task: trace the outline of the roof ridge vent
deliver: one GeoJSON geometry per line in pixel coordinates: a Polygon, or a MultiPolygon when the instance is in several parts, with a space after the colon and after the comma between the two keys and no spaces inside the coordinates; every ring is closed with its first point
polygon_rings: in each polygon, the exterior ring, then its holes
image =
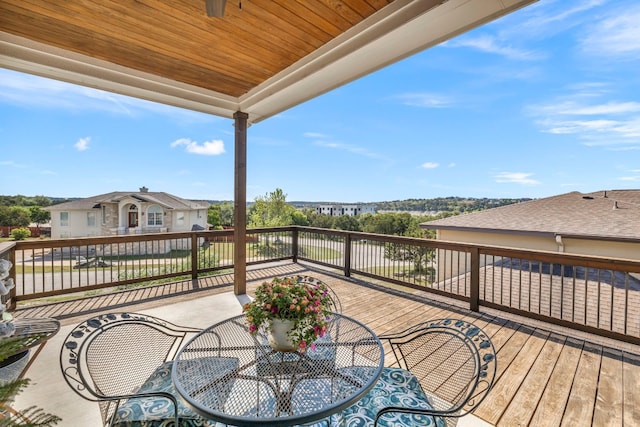
{"type": "Polygon", "coordinates": [[[614,200],[613,206],[613,210],[614,210],[618,209],[618,202],[614,200]]]}

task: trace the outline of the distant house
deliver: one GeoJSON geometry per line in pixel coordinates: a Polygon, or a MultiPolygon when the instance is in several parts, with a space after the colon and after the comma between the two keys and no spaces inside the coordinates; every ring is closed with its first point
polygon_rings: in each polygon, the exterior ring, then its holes
{"type": "Polygon", "coordinates": [[[203,229],[207,227],[207,218],[208,202],[187,200],[164,192],[150,192],[145,186],[137,192],[113,192],[50,206],[46,208],[51,212],[51,238],[71,238],[116,235],[190,231],[194,227],[203,229]]]}
{"type": "Polygon", "coordinates": [[[375,214],[375,207],[370,205],[349,205],[330,204],[326,205],[320,205],[316,207],[316,213],[321,214],[332,216],[340,216],[344,215],[351,216],[356,216],[361,214],[368,213],[375,214]]]}
{"type": "Polygon", "coordinates": [[[586,194],[575,192],[500,207],[422,223],[421,228],[437,230],[437,239],[449,241],[527,249],[562,252],[574,254],[633,259],[640,260],[640,190],[611,190],[590,193],[586,194]]]}

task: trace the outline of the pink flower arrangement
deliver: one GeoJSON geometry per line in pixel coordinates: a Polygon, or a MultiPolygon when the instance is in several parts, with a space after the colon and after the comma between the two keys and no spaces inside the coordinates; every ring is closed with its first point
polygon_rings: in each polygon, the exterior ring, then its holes
{"type": "Polygon", "coordinates": [[[289,338],[298,349],[303,352],[308,348],[315,348],[314,341],[325,334],[333,305],[327,286],[322,283],[312,284],[302,282],[293,277],[275,278],[269,282],[265,282],[257,287],[253,301],[244,305],[243,310],[246,316],[249,331],[256,335],[261,327],[269,327],[271,319],[287,319],[294,321],[294,327],[289,333],[289,338]]]}

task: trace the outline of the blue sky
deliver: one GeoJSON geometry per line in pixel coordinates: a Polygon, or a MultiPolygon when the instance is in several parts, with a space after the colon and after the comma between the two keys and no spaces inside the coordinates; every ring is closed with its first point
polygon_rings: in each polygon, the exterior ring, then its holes
{"type": "MultiPolygon", "coordinates": [[[[639,188],[640,178],[640,3],[635,0],[543,0],[248,128],[247,197],[249,201],[281,187],[289,201],[371,202],[438,197],[540,198],[573,191],[639,188]]],[[[233,200],[233,121],[6,70],[0,68],[0,138],[2,142],[0,195],[84,197],[115,191],[135,191],[142,186],[192,199],[233,200]]]]}

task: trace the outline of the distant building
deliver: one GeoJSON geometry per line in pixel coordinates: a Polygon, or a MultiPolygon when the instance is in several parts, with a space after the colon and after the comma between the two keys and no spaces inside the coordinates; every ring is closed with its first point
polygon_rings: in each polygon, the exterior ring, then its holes
{"type": "Polygon", "coordinates": [[[51,211],[51,237],[55,239],[116,235],[190,231],[194,227],[207,228],[207,218],[208,202],[187,200],[164,192],[150,192],[145,186],[137,192],[113,192],[50,206],[44,209],[51,211]]]}
{"type": "Polygon", "coordinates": [[[329,205],[320,205],[316,207],[316,213],[321,214],[332,216],[340,216],[344,215],[351,216],[355,216],[367,213],[375,214],[375,206],[369,205],[360,205],[356,204],[352,205],[344,205],[333,204],[329,205]]]}
{"type": "Polygon", "coordinates": [[[442,240],[475,244],[570,253],[575,254],[640,260],[640,190],[606,190],[586,194],[573,192],[541,199],[523,202],[422,223],[420,227],[437,230],[437,239],[442,240]]]}

